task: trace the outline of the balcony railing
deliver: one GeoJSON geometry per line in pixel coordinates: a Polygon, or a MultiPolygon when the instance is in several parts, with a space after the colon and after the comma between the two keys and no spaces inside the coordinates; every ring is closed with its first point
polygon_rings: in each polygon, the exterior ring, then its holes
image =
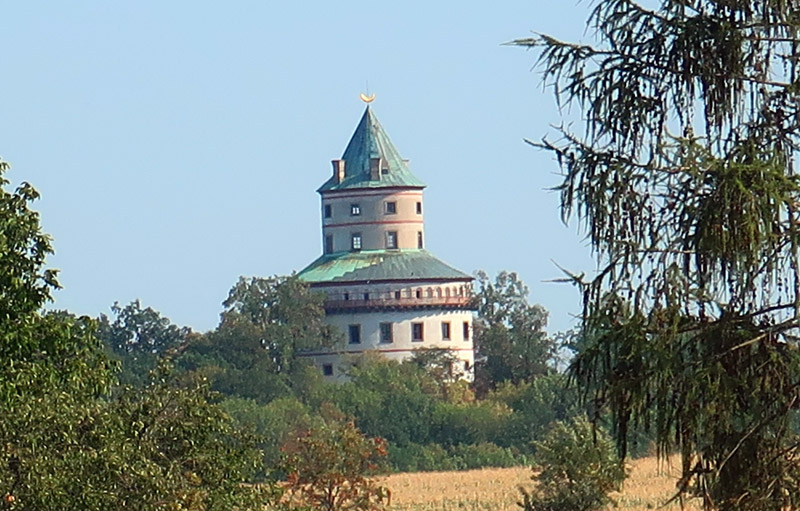
{"type": "Polygon", "coordinates": [[[432,297],[424,297],[378,298],[364,300],[364,299],[329,299],[325,301],[325,310],[330,311],[360,309],[393,309],[416,308],[470,308],[470,297],[466,296],[446,296],[440,297],[434,296],[432,297]]]}

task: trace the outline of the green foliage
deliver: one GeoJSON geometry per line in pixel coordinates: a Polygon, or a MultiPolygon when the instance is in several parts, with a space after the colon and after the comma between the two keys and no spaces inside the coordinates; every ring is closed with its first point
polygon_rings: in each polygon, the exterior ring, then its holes
{"type": "Polygon", "coordinates": [[[26,315],[38,311],[50,298],[51,291],[59,286],[56,278],[57,271],[44,268],[46,257],[53,252],[51,238],[40,230],[38,213],[28,208],[40,195],[29,183],[23,183],[12,193],[4,189],[10,182],[3,176],[9,168],[8,162],[0,160],[0,249],[0,312],[0,327],[9,327],[26,315]]]}
{"type": "Polygon", "coordinates": [[[304,386],[306,392],[311,392],[315,382],[305,369],[306,363],[297,356],[302,351],[331,346],[340,339],[340,333],[324,322],[323,296],[312,292],[307,285],[295,277],[273,277],[268,279],[258,278],[241,278],[231,290],[225,306],[220,324],[216,329],[191,343],[178,362],[186,370],[203,374],[211,380],[214,389],[227,394],[256,400],[265,404],[275,398],[291,396],[294,385],[304,386]]]}
{"type": "Polygon", "coordinates": [[[598,259],[599,270],[590,282],[571,276],[584,293],[584,334],[571,372],[600,416],[609,408],[622,455],[634,425],[653,431],[662,452],[677,448],[683,455],[681,491],[698,491],[709,509],[772,511],[798,506],[800,459],[797,431],[791,427],[800,397],[800,350],[796,349],[800,323],[800,212],[800,184],[795,163],[800,142],[800,12],[795,2],[761,1],[662,0],[650,8],[631,0],[599,0],[588,21],[598,39],[594,45],[571,44],[543,35],[513,43],[539,49],[545,83],[551,85],[560,106],[577,108],[585,125],[574,133],[566,122],[559,131],[559,140],[533,144],[553,152],[562,168],[561,198],[563,219],[576,214],[598,259]]]}
{"type": "Polygon", "coordinates": [[[607,495],[612,491],[620,488],[625,476],[624,465],[616,455],[614,443],[604,431],[596,428],[584,417],[578,417],[567,423],[557,421],[542,440],[535,443],[536,451],[536,461],[541,470],[534,478],[538,483],[532,495],[522,489],[523,499],[520,505],[525,511],[592,511],[601,509],[612,502],[607,495]]]}
{"type": "Polygon", "coordinates": [[[502,382],[508,381],[519,383],[552,371],[557,343],[546,333],[547,313],[543,306],[527,304],[528,289],[518,278],[516,273],[500,272],[493,283],[484,272],[478,271],[474,299],[478,314],[474,326],[474,341],[476,353],[475,385],[483,392],[502,382]]]}
{"type": "Polygon", "coordinates": [[[231,419],[220,407],[209,403],[210,396],[206,386],[176,387],[174,382],[162,377],[155,380],[143,389],[127,388],[118,399],[108,405],[113,435],[97,455],[105,467],[99,475],[107,478],[108,508],[123,506],[130,509],[168,509],[225,510],[234,508],[257,509],[258,490],[246,485],[260,460],[259,452],[253,447],[253,440],[239,432],[231,419]]]}
{"type": "MultiPolygon", "coordinates": [[[[241,485],[256,456],[248,441],[231,430],[231,419],[210,403],[203,389],[177,387],[159,380],[141,389],[110,394],[114,369],[95,334],[96,323],[85,317],[77,318],[66,312],[42,313],[42,309],[56,285],[55,271],[42,268],[51,250],[48,237],[40,232],[37,214],[27,207],[38,194],[25,183],[13,194],[0,187],[0,357],[0,410],[0,509],[89,511],[121,508],[145,511],[177,509],[197,510],[228,509],[255,509],[256,490],[241,485]]],[[[8,167],[0,161],[0,173],[8,167]]]]}
{"type": "Polygon", "coordinates": [[[498,442],[498,437],[503,438],[503,433],[511,419],[512,411],[502,403],[487,400],[468,403],[459,403],[437,402],[431,419],[431,429],[430,440],[447,448],[451,446],[492,442],[498,442]]]}
{"type": "Polygon", "coordinates": [[[388,443],[389,465],[393,471],[403,472],[466,470],[489,467],[508,467],[524,465],[528,462],[528,457],[522,455],[515,449],[503,447],[489,442],[474,444],[464,444],[454,445],[446,448],[436,443],[424,445],[412,443],[402,446],[388,443]]]}
{"type": "Polygon", "coordinates": [[[378,438],[366,438],[351,422],[343,423],[331,421],[322,427],[299,434],[285,445],[283,449],[285,456],[282,468],[287,474],[287,492],[290,497],[289,502],[295,506],[309,506],[327,511],[353,510],[362,511],[383,509],[383,502],[388,496],[387,491],[373,482],[369,476],[379,468],[382,458],[386,456],[386,447],[384,441],[378,438]]]}
{"type": "Polygon", "coordinates": [[[437,404],[438,386],[428,375],[415,364],[407,363],[403,364],[380,358],[373,359],[365,358],[352,368],[349,381],[331,388],[330,400],[346,414],[355,418],[358,427],[368,436],[379,436],[399,445],[405,445],[411,442],[420,443],[429,443],[431,435],[431,418],[437,404]]]}
{"type": "Polygon", "coordinates": [[[252,400],[234,397],[226,399],[219,404],[234,420],[238,429],[253,432],[258,439],[258,445],[263,453],[261,476],[274,476],[268,472],[277,470],[281,457],[280,448],[298,431],[312,430],[321,427],[324,422],[321,416],[312,412],[307,406],[294,398],[278,398],[266,405],[262,405],[252,400]]]}
{"type": "Polygon", "coordinates": [[[576,389],[567,385],[567,379],[563,374],[554,373],[538,377],[529,382],[517,384],[505,383],[487,396],[488,401],[502,403],[511,410],[504,426],[498,433],[495,442],[501,445],[517,447],[525,452],[532,446],[532,442],[541,438],[555,421],[567,421],[580,414],[582,409],[578,403],[578,393],[576,389]]]}
{"type": "Polygon", "coordinates": [[[96,334],[109,351],[110,356],[121,362],[121,371],[118,375],[119,383],[142,386],[147,384],[150,371],[156,369],[159,358],[172,351],[176,351],[186,343],[193,334],[189,327],[179,327],[171,323],[169,319],[150,307],[143,309],[138,299],[123,307],[115,302],[111,309],[114,321],[104,314],[100,315],[96,334]]]}

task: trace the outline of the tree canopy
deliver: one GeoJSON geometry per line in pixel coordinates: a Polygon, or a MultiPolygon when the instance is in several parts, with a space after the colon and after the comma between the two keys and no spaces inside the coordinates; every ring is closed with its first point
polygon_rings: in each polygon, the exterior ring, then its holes
{"type": "Polygon", "coordinates": [[[475,331],[476,369],[476,386],[490,388],[499,383],[507,381],[518,383],[529,381],[534,377],[546,374],[553,369],[557,342],[546,332],[548,313],[542,306],[528,304],[528,289],[514,272],[501,271],[492,282],[484,271],[478,271],[474,299],[477,315],[474,325],[475,331]]]}
{"type": "Polygon", "coordinates": [[[798,259],[799,186],[795,163],[800,129],[800,5],[780,0],[666,0],[646,5],[630,0],[599,0],[587,21],[597,40],[594,44],[574,44],[544,35],[513,41],[518,45],[537,48],[544,79],[562,108],[575,107],[580,113],[580,131],[565,123],[558,130],[558,138],[532,143],[553,153],[563,172],[560,193],[564,221],[574,215],[585,229],[599,264],[599,272],[588,281],[574,277],[584,296],[584,330],[572,374],[598,409],[611,408],[622,454],[631,420],[653,429],[663,451],[676,447],[683,453],[682,491],[699,490],[708,508],[773,510],[799,506],[798,434],[792,423],[800,397],[800,356],[796,342],[800,317],[800,265],[798,259]]]}

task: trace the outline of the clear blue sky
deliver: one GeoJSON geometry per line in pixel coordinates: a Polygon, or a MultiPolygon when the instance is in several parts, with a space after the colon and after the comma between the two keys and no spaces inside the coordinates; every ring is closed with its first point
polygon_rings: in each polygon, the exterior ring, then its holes
{"type": "Polygon", "coordinates": [[[330,160],[340,156],[364,109],[357,95],[367,88],[378,95],[373,108],[401,154],[411,160],[412,171],[426,183],[426,245],[435,255],[466,272],[516,270],[531,289],[531,300],[551,310],[550,331],[569,329],[579,308],[579,294],[569,286],[544,282],[562,276],[553,262],[578,271],[593,269],[590,251],[575,226],[565,227],[559,219],[557,194],[546,190],[560,182],[551,156],[523,144],[523,138],[541,139],[560,120],[550,95],[541,88],[532,53],[500,44],[538,31],[570,39],[582,38],[589,4],[538,0],[479,2],[359,2],[175,1],[99,2],[10,2],[1,7],[0,155],[12,164],[11,181],[30,181],[43,195],[37,205],[45,230],[54,237],[56,252],[49,264],[60,269],[63,289],[56,294],[56,307],[94,316],[109,311],[110,304],[139,298],[176,322],[204,332],[217,324],[222,301],[239,276],[286,274],[302,268],[321,253],[319,199],[315,191],[331,173],[330,160]]]}

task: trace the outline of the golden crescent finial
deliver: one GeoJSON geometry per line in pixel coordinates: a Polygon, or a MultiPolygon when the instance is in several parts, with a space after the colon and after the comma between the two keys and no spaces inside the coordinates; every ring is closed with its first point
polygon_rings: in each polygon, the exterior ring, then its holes
{"type": "Polygon", "coordinates": [[[364,102],[368,104],[375,100],[375,95],[374,93],[370,95],[369,96],[363,93],[360,93],[360,99],[364,102]]]}

